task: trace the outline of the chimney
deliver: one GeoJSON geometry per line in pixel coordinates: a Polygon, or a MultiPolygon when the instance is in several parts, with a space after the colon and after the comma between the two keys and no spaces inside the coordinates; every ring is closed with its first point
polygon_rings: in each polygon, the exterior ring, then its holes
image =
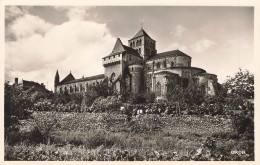
{"type": "Polygon", "coordinates": [[[18,85],[18,78],[15,78],[15,85],[18,85]]]}

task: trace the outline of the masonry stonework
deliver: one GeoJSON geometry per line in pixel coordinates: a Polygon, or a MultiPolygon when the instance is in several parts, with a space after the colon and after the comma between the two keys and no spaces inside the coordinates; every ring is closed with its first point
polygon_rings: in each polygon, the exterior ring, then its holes
{"type": "Polygon", "coordinates": [[[174,85],[186,84],[187,85],[194,85],[194,83],[200,86],[205,93],[205,95],[216,95],[218,82],[216,75],[208,73],[203,68],[192,67],[191,63],[192,59],[190,56],[178,50],[174,50],[161,53],[157,53],[156,46],[156,41],[149,36],[142,28],[137,34],[128,41],[128,46],[124,45],[119,38],[117,40],[111,53],[108,55],[102,58],[102,62],[105,69],[105,73],[100,75],[78,79],[75,79],[71,73],[65,77],[62,81],[59,81],[59,75],[57,70],[55,77],[55,93],[74,93],[87,92],[89,87],[103,82],[106,78],[108,81],[108,85],[112,87],[112,89],[119,92],[123,90],[129,91],[133,94],[151,92],[155,93],[156,97],[164,97],[168,92],[172,90],[174,85]]]}

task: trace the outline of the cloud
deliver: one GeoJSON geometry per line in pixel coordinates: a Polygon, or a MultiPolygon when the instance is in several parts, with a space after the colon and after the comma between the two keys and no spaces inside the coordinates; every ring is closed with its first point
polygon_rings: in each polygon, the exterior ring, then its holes
{"type": "Polygon", "coordinates": [[[68,11],[67,15],[70,20],[83,20],[85,19],[87,15],[87,10],[90,8],[86,7],[72,7],[74,8],[70,8],[68,11]]]}
{"type": "Polygon", "coordinates": [[[202,38],[202,39],[196,42],[192,47],[193,51],[198,52],[202,52],[206,50],[212,46],[215,45],[215,42],[205,38],[202,38]]]}
{"type": "Polygon", "coordinates": [[[185,53],[187,53],[188,50],[186,46],[183,45],[176,42],[169,45],[169,46],[162,50],[163,52],[166,51],[177,50],[177,49],[185,53]]]}
{"type": "Polygon", "coordinates": [[[93,7],[88,6],[86,7],[87,6],[82,7],[80,6],[76,7],[62,6],[54,6],[55,9],[59,11],[60,9],[60,11],[64,10],[67,11],[67,14],[66,14],[70,21],[71,20],[85,20],[88,15],[88,10],[91,8],[95,8],[93,7]]]}
{"type": "Polygon", "coordinates": [[[32,7],[26,6],[6,6],[5,9],[5,19],[9,19],[7,20],[13,19],[19,16],[21,16],[28,13],[28,10],[32,7]]]}
{"type": "Polygon", "coordinates": [[[14,22],[10,25],[9,26],[8,31],[9,29],[8,33],[12,33],[15,37],[17,39],[27,38],[35,34],[43,34],[50,29],[53,25],[47,22],[36,16],[34,16],[30,14],[25,14],[24,16],[20,17],[13,21],[14,22]]]}
{"type": "Polygon", "coordinates": [[[183,34],[186,30],[186,28],[181,25],[177,25],[174,30],[174,36],[178,37],[182,37],[183,34]]]}
{"type": "Polygon", "coordinates": [[[49,87],[53,87],[53,81],[56,69],[59,69],[61,80],[69,73],[70,69],[76,78],[81,78],[82,75],[89,76],[103,73],[102,58],[110,53],[116,40],[110,33],[105,24],[101,24],[89,21],[77,20],[70,20],[60,25],[53,25],[37,17],[27,14],[20,18],[19,18],[10,26],[11,32],[17,36],[17,40],[13,41],[6,41],[5,48],[6,48],[5,57],[5,79],[12,80],[16,77],[42,82],[49,81],[49,87]]]}

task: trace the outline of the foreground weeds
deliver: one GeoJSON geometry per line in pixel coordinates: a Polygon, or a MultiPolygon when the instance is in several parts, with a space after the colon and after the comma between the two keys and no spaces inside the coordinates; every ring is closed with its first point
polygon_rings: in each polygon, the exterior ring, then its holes
{"type": "Polygon", "coordinates": [[[102,161],[109,160],[125,160],[129,161],[140,160],[254,160],[254,142],[251,136],[239,135],[233,132],[231,120],[222,116],[168,116],[149,114],[138,115],[129,120],[126,115],[119,114],[99,113],[68,113],[46,112],[38,112],[33,114],[33,118],[31,119],[20,121],[20,126],[19,138],[14,141],[5,143],[5,160],[98,160],[102,161]],[[230,153],[235,150],[242,150],[246,152],[242,155],[230,153]]]}

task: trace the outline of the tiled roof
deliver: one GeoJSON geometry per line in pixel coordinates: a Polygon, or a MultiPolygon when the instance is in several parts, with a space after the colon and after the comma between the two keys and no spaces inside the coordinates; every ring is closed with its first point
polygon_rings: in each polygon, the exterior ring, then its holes
{"type": "Polygon", "coordinates": [[[104,57],[102,58],[104,58],[115,55],[115,54],[120,53],[126,51],[127,53],[141,58],[140,54],[134,49],[125,45],[123,45],[120,39],[121,38],[118,38],[114,47],[111,53],[108,55],[104,57]]]}
{"type": "Polygon", "coordinates": [[[125,45],[123,45],[124,48],[128,54],[134,55],[138,57],[141,57],[139,53],[134,49],[125,45]]]}
{"type": "Polygon", "coordinates": [[[74,76],[70,73],[58,84],[63,84],[70,81],[75,80],[74,76]]]}
{"type": "Polygon", "coordinates": [[[158,72],[154,73],[156,74],[171,74],[178,75],[178,74],[168,71],[166,71],[163,70],[158,72]]]}
{"type": "Polygon", "coordinates": [[[105,78],[105,75],[103,74],[99,74],[101,75],[97,75],[83,78],[77,79],[70,81],[69,81],[63,84],[77,83],[76,82],[88,81],[92,80],[101,79],[105,78]]]}
{"type": "Polygon", "coordinates": [[[217,76],[217,75],[209,73],[199,73],[195,75],[208,75],[217,76]]]}
{"type": "Polygon", "coordinates": [[[137,38],[141,36],[144,36],[149,38],[152,39],[143,29],[142,29],[138,31],[137,34],[130,40],[137,38]]]}
{"type": "Polygon", "coordinates": [[[151,58],[146,59],[149,60],[151,60],[159,58],[162,58],[170,56],[185,56],[189,58],[191,58],[191,57],[184,53],[179,50],[173,50],[171,51],[163,52],[150,57],[151,58]]]}
{"type": "Polygon", "coordinates": [[[145,64],[141,61],[137,61],[133,63],[128,66],[135,65],[143,65],[145,64]]]}

